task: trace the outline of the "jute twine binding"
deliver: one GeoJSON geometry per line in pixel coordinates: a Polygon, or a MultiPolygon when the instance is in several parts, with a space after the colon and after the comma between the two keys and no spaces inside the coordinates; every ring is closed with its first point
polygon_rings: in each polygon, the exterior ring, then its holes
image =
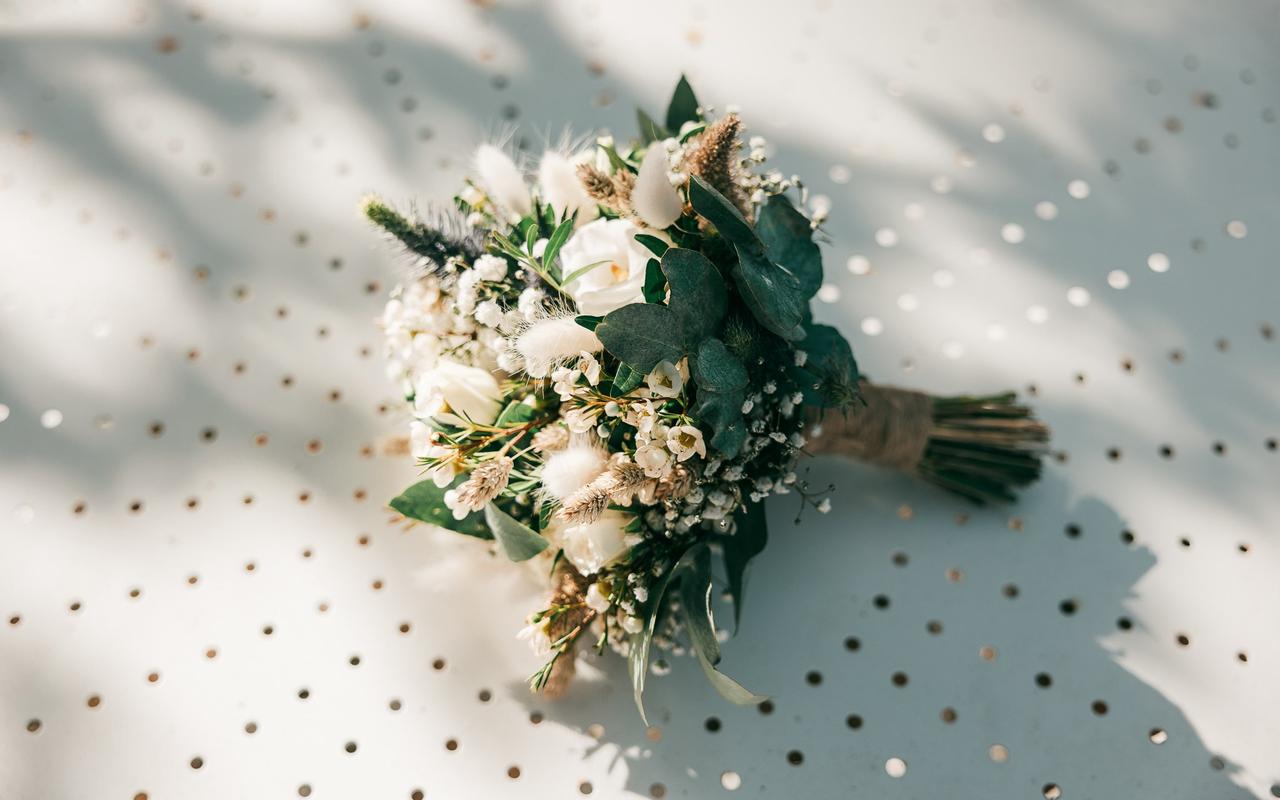
{"type": "Polygon", "coordinates": [[[863,381],[860,387],[866,406],[857,403],[846,409],[827,409],[820,418],[823,433],[809,444],[808,450],[815,454],[836,454],[873,464],[910,472],[920,464],[933,429],[933,398],[927,394],[893,387],[875,386],[863,381]]]}
{"type": "MultiPolygon", "coordinates": [[[[547,634],[553,642],[570,633],[580,626],[585,627],[597,614],[582,602],[589,582],[567,561],[562,561],[557,565],[554,577],[550,605],[567,605],[572,607],[547,625],[547,634]]],[[[565,652],[558,657],[552,667],[550,675],[543,689],[543,693],[550,698],[557,698],[564,695],[576,672],[577,640],[582,637],[575,637],[569,644],[565,652]]]]}

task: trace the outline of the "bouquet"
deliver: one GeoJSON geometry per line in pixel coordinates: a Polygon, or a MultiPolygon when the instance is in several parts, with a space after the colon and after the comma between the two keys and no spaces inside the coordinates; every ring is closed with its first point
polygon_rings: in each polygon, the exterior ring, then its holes
{"type": "Polygon", "coordinates": [[[608,135],[543,153],[531,188],[527,171],[497,145],[483,145],[475,155],[475,172],[449,208],[403,214],[378,199],[366,199],[363,212],[409,252],[413,266],[382,315],[390,377],[401,385],[412,416],[406,448],[423,470],[422,479],[390,502],[398,514],[492,542],[512,561],[532,561],[550,579],[548,596],[521,634],[546,661],[530,680],[532,689],[558,695],[568,686],[581,645],[626,655],[639,713],[652,647],[692,653],[714,686],[734,703],[764,700],[723,673],[713,607],[713,558],[720,558],[736,625],[749,564],[767,545],[764,501],[772,495],[796,495],[804,508],[828,512],[830,487],[817,490],[796,474],[801,454],[836,453],[911,472],[978,503],[1012,498],[1011,489],[1036,480],[1048,432],[1012,395],[943,398],[871,384],[860,375],[850,345],[835,328],[813,321],[809,303],[823,282],[820,239],[824,214],[809,209],[803,182],[766,167],[765,140],[746,134],[739,116],[702,106],[682,77],[662,123],[639,111],[639,138],[625,147],[608,135]]]}

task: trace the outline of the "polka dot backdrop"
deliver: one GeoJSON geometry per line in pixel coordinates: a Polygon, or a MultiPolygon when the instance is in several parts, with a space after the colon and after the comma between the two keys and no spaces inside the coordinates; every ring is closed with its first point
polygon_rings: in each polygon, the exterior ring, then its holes
{"type": "Polygon", "coordinates": [[[924,2],[679,3],[227,0],[62,2],[19,0],[6,4],[0,70],[0,614],[0,794],[3,798],[343,798],[840,796],[1055,798],[1280,796],[1277,549],[1277,233],[1277,10],[1264,4],[924,2]],[[622,664],[602,658],[560,703],[529,695],[521,680],[538,665],[515,635],[538,587],[473,542],[398,523],[384,505],[415,473],[375,445],[406,422],[382,373],[375,318],[399,266],[355,212],[364,191],[425,203],[451,194],[477,140],[498,137],[535,156],[546,141],[600,127],[629,136],[636,103],[656,112],[682,70],[707,103],[737,106],[784,170],[801,174],[832,209],[819,316],[847,332],[866,372],[879,381],[946,391],[1020,389],[1056,429],[1045,480],[1011,508],[977,510],[908,479],[830,460],[811,464],[810,481],[835,484],[836,514],[792,524],[796,508],[771,505],[772,544],[754,569],[743,627],[725,648],[727,669],[773,699],[756,709],[725,705],[686,658],[655,664],[646,729],[635,714],[622,664]]]}

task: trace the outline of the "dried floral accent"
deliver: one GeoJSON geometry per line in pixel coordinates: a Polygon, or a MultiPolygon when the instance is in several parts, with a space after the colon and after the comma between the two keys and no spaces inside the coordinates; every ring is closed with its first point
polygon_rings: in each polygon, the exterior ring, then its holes
{"type": "Polygon", "coordinates": [[[736,114],[730,114],[709,125],[697,139],[697,145],[686,159],[686,171],[701,178],[727,198],[746,216],[750,214],[750,206],[738,183],[740,142],[738,136],[741,122],[736,114]]]}
{"type": "Polygon", "coordinates": [[[547,624],[547,634],[551,641],[556,644],[556,651],[540,679],[542,692],[550,698],[560,697],[566,692],[576,672],[576,649],[579,636],[597,614],[584,603],[588,582],[568,561],[561,561],[556,567],[549,607],[565,609],[550,618],[547,624]]]}
{"type": "MultiPolygon", "coordinates": [[[[611,486],[613,480],[602,480],[598,478],[591,483],[576,492],[567,499],[558,513],[558,517],[565,523],[571,525],[589,524],[599,519],[607,507],[612,495],[611,486]]],[[[610,478],[607,472],[602,478],[610,478]]]]}
{"type": "Polygon", "coordinates": [[[619,170],[612,178],[616,208],[620,211],[629,212],[631,208],[631,197],[635,184],[636,175],[628,170],[619,170]]]}
{"type": "Polygon", "coordinates": [[[657,500],[680,499],[689,494],[694,484],[694,474],[689,468],[683,465],[676,465],[668,476],[659,481],[655,492],[655,496],[657,500]]]}
{"type": "Polygon", "coordinates": [[[590,197],[600,204],[610,208],[617,208],[616,187],[610,175],[590,164],[580,164],[577,168],[577,175],[584,189],[590,197]]]}
{"type": "Polygon", "coordinates": [[[628,460],[615,462],[610,468],[609,472],[600,479],[608,479],[608,486],[611,498],[620,503],[628,502],[633,494],[641,489],[648,479],[642,467],[632,461],[628,460]]]}
{"type": "Polygon", "coordinates": [[[389,436],[384,438],[377,443],[377,452],[381,455],[387,457],[398,457],[409,456],[412,452],[410,437],[406,436],[389,436]]]}
{"type": "Polygon", "coordinates": [[[558,424],[553,424],[536,432],[532,438],[531,445],[534,451],[545,454],[565,449],[568,445],[570,440],[570,432],[565,426],[558,424]]]}
{"type": "Polygon", "coordinates": [[[465,508],[471,511],[479,511],[497,496],[507,485],[514,463],[510,457],[502,456],[478,466],[471,474],[470,478],[457,488],[456,502],[459,508],[465,508]]]}

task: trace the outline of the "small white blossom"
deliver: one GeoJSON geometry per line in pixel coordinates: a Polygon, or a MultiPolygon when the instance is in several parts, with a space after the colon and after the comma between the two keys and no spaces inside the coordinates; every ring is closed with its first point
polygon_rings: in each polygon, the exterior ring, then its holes
{"type": "Polygon", "coordinates": [[[536,657],[544,658],[550,655],[552,650],[552,643],[547,631],[547,620],[536,623],[530,623],[517,634],[517,638],[527,640],[536,657]]]}
{"type": "Polygon", "coordinates": [[[765,394],[774,394],[777,390],[777,386],[775,382],[769,381],[763,386],[763,390],[765,394]]]}
{"type": "Polygon", "coordinates": [[[642,585],[638,585],[633,588],[633,594],[637,602],[643,603],[647,601],[649,594],[647,587],[642,585]]]}
{"type": "Polygon", "coordinates": [[[661,397],[672,398],[679,395],[683,387],[683,379],[679,369],[673,364],[667,361],[661,361],[645,379],[646,384],[654,395],[661,397]]]}
{"type": "Polygon", "coordinates": [[[681,425],[671,429],[667,437],[666,443],[667,447],[676,457],[678,461],[682,462],[687,460],[695,454],[706,457],[706,447],[702,433],[698,428],[692,425],[681,425]]]}
{"type": "Polygon", "coordinates": [[[502,323],[504,316],[503,312],[498,303],[492,300],[488,300],[481,303],[476,307],[475,316],[476,321],[491,328],[496,328],[502,323]]]}
{"type": "Polygon", "coordinates": [[[605,613],[611,605],[608,595],[608,587],[602,585],[602,582],[598,581],[589,586],[585,596],[585,602],[588,607],[599,613],[605,613]]]}
{"type": "Polygon", "coordinates": [[[493,282],[503,281],[507,276],[508,264],[503,258],[489,254],[485,254],[477,258],[473,265],[473,269],[479,275],[481,280],[493,282]]]}
{"type": "Polygon", "coordinates": [[[637,617],[628,615],[622,619],[621,625],[626,632],[630,634],[635,634],[640,632],[644,627],[644,623],[637,617]]]}
{"type": "Polygon", "coordinates": [[[803,366],[807,363],[808,356],[807,352],[803,350],[797,350],[795,353],[794,362],[796,366],[803,366]]]}
{"type": "Polygon", "coordinates": [[[832,505],[829,498],[825,498],[819,502],[816,509],[821,513],[825,514],[831,512],[832,505]]]}

